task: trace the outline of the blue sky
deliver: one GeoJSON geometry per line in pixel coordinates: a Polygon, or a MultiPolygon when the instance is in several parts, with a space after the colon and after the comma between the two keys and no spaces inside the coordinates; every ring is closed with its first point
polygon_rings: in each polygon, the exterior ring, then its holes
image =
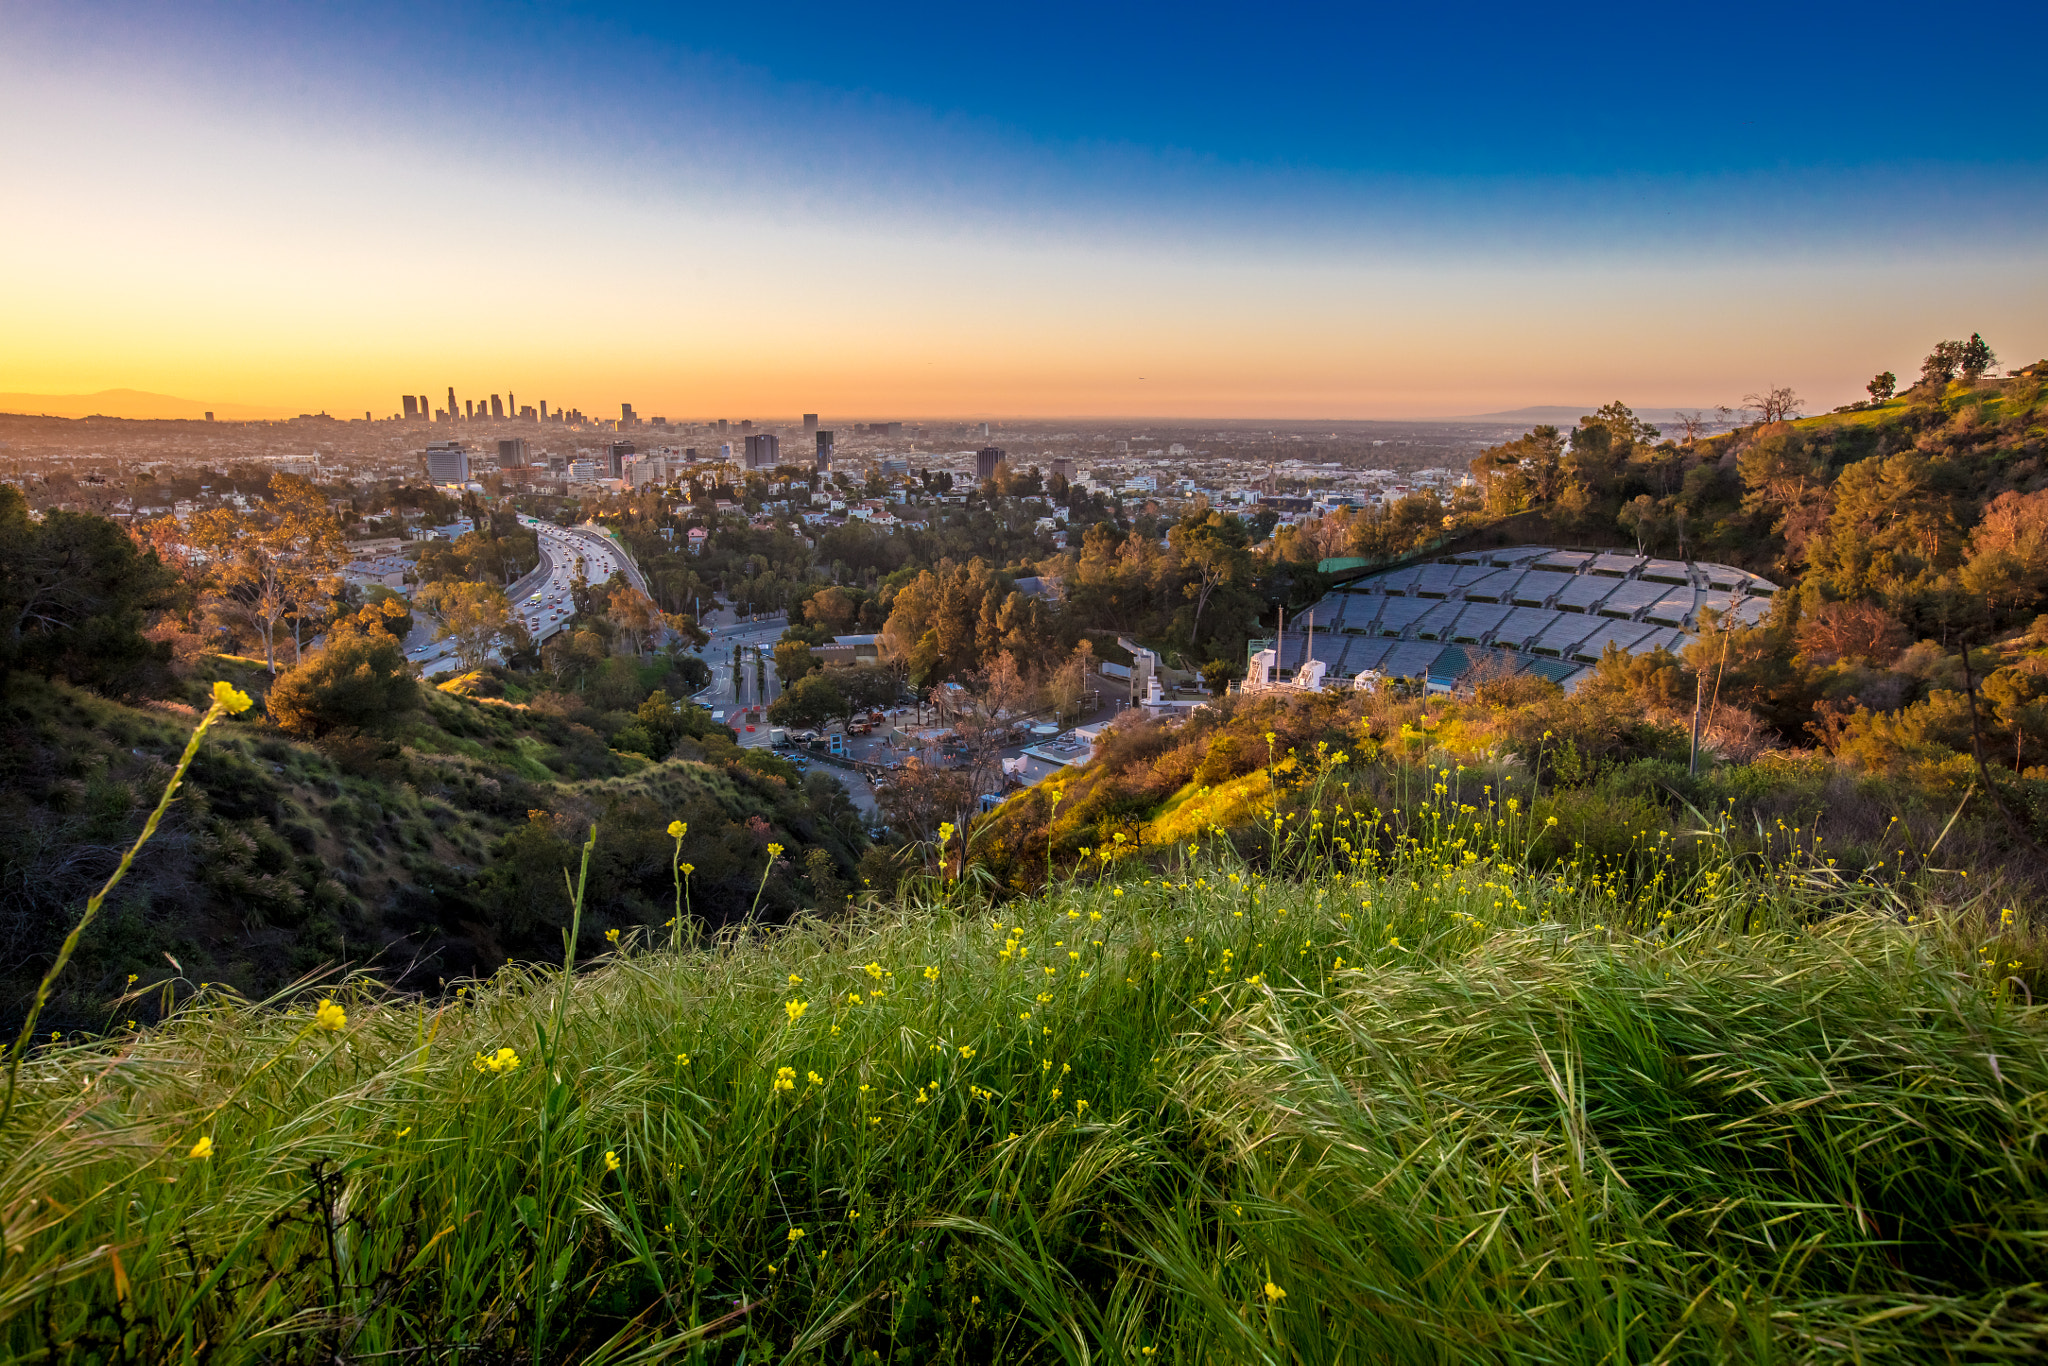
{"type": "MultiPolygon", "coordinates": [[[[1009,411],[1062,402],[1387,415],[1582,401],[1631,385],[1645,404],[1713,402],[1730,386],[1787,378],[1837,396],[1881,362],[1900,369],[1941,335],[1983,329],[2014,363],[2043,350],[2048,179],[2037,128],[2041,11],[1954,18],[1893,6],[1574,7],[1097,6],[99,5],[0,4],[0,119],[14,128],[26,199],[61,215],[92,187],[133,186],[142,197],[130,239],[100,223],[94,251],[17,224],[15,245],[54,262],[49,301],[69,297],[97,335],[133,308],[136,342],[0,351],[0,391],[56,384],[224,385],[255,401],[326,374],[381,391],[374,313],[418,298],[414,272],[511,271],[551,301],[544,324],[582,357],[540,383],[595,383],[607,364],[696,403],[720,384],[799,408],[798,390],[886,394],[889,407],[1009,411]],[[654,310],[727,342],[678,341],[632,362],[559,307],[565,297],[618,308],[640,281],[654,310]],[[157,338],[224,267],[231,275],[198,320],[221,354],[217,379],[157,338]],[[353,286],[333,302],[288,308],[294,249],[353,286]],[[830,308],[833,320],[792,347],[747,308],[778,317],[830,308]],[[439,214],[461,223],[468,254],[419,228],[439,214]],[[1004,330],[983,365],[961,363],[962,343],[1004,330]],[[1581,355],[1576,368],[1528,352],[1562,338],[1581,355]],[[261,356],[232,339],[274,328],[261,356]],[[1177,377],[1151,391],[1133,387],[1149,368],[1177,377]]],[[[479,368],[553,365],[540,341],[485,337],[387,351],[392,378],[434,354],[479,368]]],[[[450,293],[488,334],[514,317],[466,284],[450,293]]]]}

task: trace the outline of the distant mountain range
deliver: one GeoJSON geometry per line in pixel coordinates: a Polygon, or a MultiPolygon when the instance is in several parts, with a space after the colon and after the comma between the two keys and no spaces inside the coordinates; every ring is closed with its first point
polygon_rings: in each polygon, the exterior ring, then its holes
{"type": "Polygon", "coordinates": [[[134,419],[200,420],[210,411],[221,421],[273,419],[295,415],[285,409],[226,403],[212,403],[122,388],[104,390],[88,394],[60,395],[24,393],[0,393],[0,413],[7,413],[69,418],[93,416],[134,419]]]}

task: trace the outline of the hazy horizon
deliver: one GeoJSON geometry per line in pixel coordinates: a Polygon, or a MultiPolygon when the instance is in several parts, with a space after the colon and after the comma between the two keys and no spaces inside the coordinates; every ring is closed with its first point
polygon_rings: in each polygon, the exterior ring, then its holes
{"type": "MultiPolygon", "coordinates": [[[[1060,421],[1122,424],[1245,423],[1273,422],[1297,425],[1327,422],[1408,424],[1473,421],[1573,421],[1612,400],[1583,404],[1545,404],[1495,412],[1363,417],[1325,413],[1300,415],[1261,414],[1123,413],[862,412],[820,415],[820,425],[889,420],[920,423],[969,422],[1011,423],[1060,421]]],[[[101,417],[129,420],[200,421],[210,411],[218,421],[275,421],[322,414],[304,405],[273,407],[198,400],[117,387],[86,394],[62,395],[0,392],[0,415],[65,419],[101,417]]],[[[763,424],[798,425],[804,414],[794,412],[690,413],[655,414],[636,402],[635,411],[643,420],[662,415],[674,421],[703,423],[723,415],[736,422],[744,418],[763,424]]],[[[1679,410],[1701,410],[1713,417],[1714,404],[1629,404],[1633,411],[1649,420],[1669,420],[1679,410]]],[[[362,414],[329,411],[324,414],[343,421],[362,414]]],[[[616,416],[616,411],[585,412],[600,420],[616,416]]],[[[516,418],[480,419],[505,424],[516,418]]],[[[479,397],[458,392],[458,399],[479,397]]]]}

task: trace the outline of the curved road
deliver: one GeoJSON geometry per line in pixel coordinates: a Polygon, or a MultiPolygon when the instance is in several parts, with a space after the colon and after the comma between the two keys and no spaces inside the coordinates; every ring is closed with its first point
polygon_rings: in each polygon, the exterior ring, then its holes
{"type": "MultiPolygon", "coordinates": [[[[621,544],[599,530],[584,526],[565,528],[521,514],[518,521],[537,536],[540,564],[505,591],[515,619],[524,625],[537,645],[566,628],[575,611],[570,589],[579,566],[588,582],[601,583],[617,571],[640,592],[649,592],[644,575],[621,544]]],[[[454,651],[450,642],[428,639],[410,648],[407,654],[424,673],[431,674],[453,663],[454,651]]],[[[417,629],[431,638],[432,626],[423,621],[417,629]]]]}
{"type": "Polygon", "coordinates": [[[610,555],[631,586],[651,597],[651,593],[643,574],[622,542],[615,539],[593,524],[586,523],[567,529],[569,533],[582,538],[610,555]]]}

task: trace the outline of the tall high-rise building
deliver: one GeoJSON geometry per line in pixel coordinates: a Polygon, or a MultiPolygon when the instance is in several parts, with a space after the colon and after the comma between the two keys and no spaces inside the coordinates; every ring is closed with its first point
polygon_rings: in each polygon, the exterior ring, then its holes
{"type": "Polygon", "coordinates": [[[774,468],[779,462],[779,438],[772,434],[755,434],[745,437],[745,468],[752,470],[774,468]]]}
{"type": "Polygon", "coordinates": [[[610,477],[623,478],[625,458],[635,453],[635,445],[630,442],[617,442],[611,444],[609,450],[609,469],[610,477]]]}
{"type": "Polygon", "coordinates": [[[529,462],[528,455],[529,449],[527,441],[522,438],[500,439],[497,444],[500,469],[524,468],[529,462]]]}
{"type": "Polygon", "coordinates": [[[629,403],[621,403],[620,430],[630,429],[637,421],[633,406],[629,403]]]}
{"type": "Polygon", "coordinates": [[[993,476],[997,465],[1005,459],[1005,452],[999,448],[989,446],[978,450],[976,454],[976,471],[978,480],[988,480],[993,476]]]}
{"type": "Polygon", "coordinates": [[[431,443],[426,450],[427,471],[430,482],[439,485],[461,484],[468,482],[470,473],[468,454],[459,442],[448,441],[431,443]]]}
{"type": "Polygon", "coordinates": [[[471,421],[475,420],[475,404],[473,400],[464,400],[463,417],[465,421],[471,421]]]}
{"type": "Polygon", "coordinates": [[[818,430],[815,434],[816,447],[815,466],[817,471],[823,472],[831,470],[835,442],[833,430],[818,430]]]}
{"type": "Polygon", "coordinates": [[[990,428],[988,422],[983,422],[978,425],[978,434],[980,438],[987,439],[990,435],[990,428]]]}
{"type": "Polygon", "coordinates": [[[516,403],[514,394],[508,389],[506,397],[505,412],[508,417],[515,417],[519,412],[516,403]]]}
{"type": "Polygon", "coordinates": [[[539,417],[541,422],[545,423],[549,421],[547,405],[546,400],[541,400],[539,406],[539,417]]]}
{"type": "Polygon", "coordinates": [[[447,408],[448,420],[452,422],[457,419],[460,409],[457,403],[455,392],[451,384],[448,389],[447,396],[447,408]]]}
{"type": "Polygon", "coordinates": [[[535,410],[530,404],[518,409],[518,417],[521,422],[532,423],[537,422],[537,416],[535,410]]]}
{"type": "Polygon", "coordinates": [[[743,433],[751,433],[754,429],[754,423],[750,420],[742,420],[739,424],[739,431],[743,433]]]}
{"type": "Polygon", "coordinates": [[[729,429],[728,420],[720,418],[716,424],[718,433],[722,435],[727,433],[729,429]]]}
{"type": "Polygon", "coordinates": [[[489,398],[490,406],[490,417],[495,420],[502,420],[506,414],[499,395],[493,393],[489,398]]]}
{"type": "Polygon", "coordinates": [[[418,419],[427,421],[431,416],[431,409],[428,399],[424,394],[417,397],[418,411],[418,419]]]}
{"type": "Polygon", "coordinates": [[[1050,463],[1049,476],[1062,478],[1071,483],[1074,476],[1074,461],[1067,457],[1055,457],[1050,463]]]}
{"type": "Polygon", "coordinates": [[[802,417],[805,438],[814,438],[819,430],[819,416],[815,413],[806,413],[802,417]]]}
{"type": "Polygon", "coordinates": [[[405,418],[409,420],[417,418],[418,412],[418,401],[415,396],[409,394],[402,396],[403,409],[405,418]]]}

